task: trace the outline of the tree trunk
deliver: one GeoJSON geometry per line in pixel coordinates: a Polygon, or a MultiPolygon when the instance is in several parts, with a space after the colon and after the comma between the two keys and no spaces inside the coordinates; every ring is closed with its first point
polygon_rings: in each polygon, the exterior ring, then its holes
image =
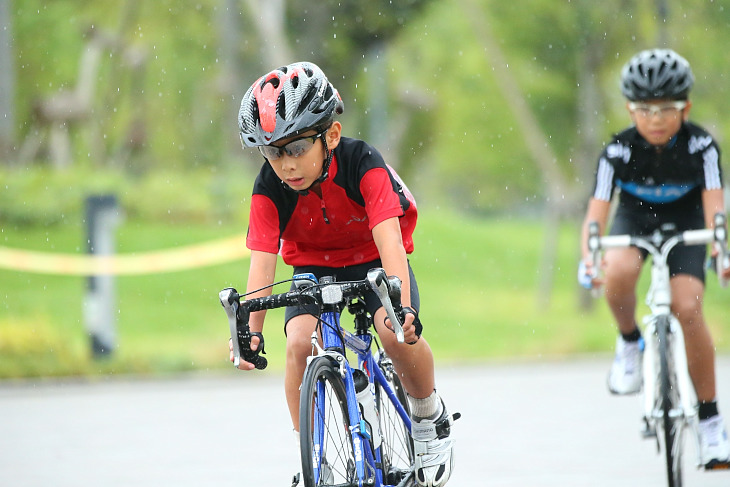
{"type": "Polygon", "coordinates": [[[0,0],[0,164],[5,163],[10,160],[15,134],[15,113],[14,109],[15,91],[15,71],[12,41],[12,18],[10,6],[10,0],[0,0]]]}
{"type": "MultiPolygon", "coordinates": [[[[596,166],[596,151],[601,145],[602,136],[600,132],[599,114],[602,110],[600,92],[596,77],[597,72],[606,54],[605,42],[602,36],[591,27],[590,19],[596,5],[587,1],[579,4],[578,23],[582,36],[582,49],[578,50],[577,66],[578,86],[577,92],[578,102],[578,149],[574,155],[579,181],[579,189],[575,191],[579,202],[583,202],[580,208],[581,215],[585,210],[593,185],[596,166]]],[[[577,285],[578,302],[581,309],[587,310],[593,308],[594,300],[590,292],[577,285]]],[[[581,257],[581,250],[576,244],[576,263],[581,257]]]]}
{"type": "Polygon", "coordinates": [[[271,69],[289,64],[294,61],[292,57],[292,51],[289,45],[289,37],[286,33],[286,0],[246,0],[249,12],[253,20],[260,42],[261,58],[266,59],[270,67],[264,69],[271,69]]]}
{"type": "Polygon", "coordinates": [[[480,9],[475,5],[474,0],[467,0],[462,3],[467,18],[471,20],[474,31],[479,42],[484,46],[487,59],[493,68],[495,79],[504,98],[511,101],[515,118],[525,139],[526,145],[544,179],[543,186],[546,190],[546,231],[543,252],[539,272],[538,302],[543,306],[549,304],[553,281],[553,274],[557,253],[557,237],[560,221],[569,199],[568,184],[556,163],[557,158],[551,148],[548,140],[528,105],[525,97],[522,93],[516,80],[508,68],[508,63],[498,43],[494,38],[489,21],[480,9]]]}

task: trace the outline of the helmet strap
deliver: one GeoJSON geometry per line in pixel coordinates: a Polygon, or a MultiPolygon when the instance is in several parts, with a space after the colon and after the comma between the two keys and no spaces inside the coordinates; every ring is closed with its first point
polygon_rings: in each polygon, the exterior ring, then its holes
{"type": "Polygon", "coordinates": [[[323,162],[322,174],[318,177],[315,183],[322,183],[327,179],[328,175],[329,168],[331,164],[334,154],[334,152],[328,149],[327,142],[323,136],[321,139],[324,146],[325,154],[325,158],[323,162]]]}

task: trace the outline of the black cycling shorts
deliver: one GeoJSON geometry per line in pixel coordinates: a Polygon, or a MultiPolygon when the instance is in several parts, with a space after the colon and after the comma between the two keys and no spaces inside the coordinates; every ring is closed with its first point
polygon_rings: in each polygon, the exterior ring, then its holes
{"type": "MultiPolygon", "coordinates": [[[[293,274],[312,273],[319,279],[323,276],[334,276],[336,281],[340,282],[366,279],[367,272],[371,269],[383,266],[379,259],[368,263],[352,266],[334,268],[319,266],[296,266],[293,270],[293,274]]],[[[286,325],[292,318],[304,314],[317,315],[319,312],[318,306],[313,304],[306,305],[288,306],[285,310],[285,321],[284,330],[286,334],[286,325]]],[[[411,303],[410,307],[417,311],[420,309],[420,300],[417,283],[412,269],[409,262],[410,294],[411,303]]],[[[363,297],[364,303],[368,312],[373,316],[382,305],[377,295],[372,291],[367,291],[363,297]]],[[[291,290],[294,290],[294,283],[292,283],[291,290]]]]}
{"type": "MultiPolygon", "coordinates": [[[[668,256],[668,264],[671,278],[681,273],[691,275],[705,282],[705,263],[707,252],[706,245],[685,246],[680,244],[672,249],[668,256]]],[[[628,234],[636,236],[647,236],[666,222],[658,218],[654,218],[650,220],[633,218],[628,212],[618,211],[611,228],[610,235],[619,235],[628,234]]],[[[678,231],[683,231],[704,228],[704,221],[702,217],[698,218],[695,213],[683,216],[675,215],[670,222],[676,225],[678,231]]],[[[648,255],[648,251],[639,248],[644,261],[648,255]]]]}

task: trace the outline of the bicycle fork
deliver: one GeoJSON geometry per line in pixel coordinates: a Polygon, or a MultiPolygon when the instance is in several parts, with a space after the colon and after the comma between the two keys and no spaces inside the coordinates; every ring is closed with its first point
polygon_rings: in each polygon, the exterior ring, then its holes
{"type": "MultiPolygon", "coordinates": [[[[669,313],[669,329],[666,334],[669,344],[668,352],[670,353],[674,366],[674,370],[680,401],[680,409],[670,410],[670,415],[683,418],[682,427],[687,427],[695,443],[695,450],[697,454],[697,466],[701,465],[700,441],[698,423],[696,393],[689,372],[684,338],[681,326],[675,317],[669,313]]],[[[652,315],[645,320],[646,327],[643,339],[645,343],[643,359],[644,398],[644,418],[647,428],[646,437],[656,436],[656,425],[662,416],[661,408],[657,401],[660,396],[659,391],[659,366],[657,324],[657,315],[652,315]]]]}

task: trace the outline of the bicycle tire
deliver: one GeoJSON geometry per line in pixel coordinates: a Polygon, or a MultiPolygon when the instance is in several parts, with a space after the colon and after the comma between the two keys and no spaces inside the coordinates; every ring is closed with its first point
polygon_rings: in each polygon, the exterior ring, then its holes
{"type": "Polygon", "coordinates": [[[356,484],[355,463],[350,429],[345,386],[338,369],[329,358],[321,357],[313,360],[308,367],[304,376],[301,388],[300,411],[300,439],[303,483],[305,487],[318,487],[356,484]]]}
{"type": "Polygon", "coordinates": [[[667,477],[669,487],[681,487],[682,483],[682,433],[683,429],[680,423],[682,418],[671,415],[672,411],[677,409],[679,405],[678,391],[675,371],[671,353],[670,321],[668,316],[660,316],[656,322],[660,368],[660,390],[661,398],[662,424],[667,477]]]}
{"type": "MultiPolygon", "coordinates": [[[[389,485],[399,484],[412,470],[415,458],[413,442],[409,430],[397,412],[394,405],[389,399],[380,384],[375,382],[376,402],[380,419],[380,429],[383,439],[381,446],[382,471],[384,482],[389,485]]],[[[389,385],[406,412],[411,414],[406,392],[390,361],[381,359],[379,366],[389,385]]],[[[415,485],[415,479],[411,477],[412,481],[403,485],[415,485]]]]}

